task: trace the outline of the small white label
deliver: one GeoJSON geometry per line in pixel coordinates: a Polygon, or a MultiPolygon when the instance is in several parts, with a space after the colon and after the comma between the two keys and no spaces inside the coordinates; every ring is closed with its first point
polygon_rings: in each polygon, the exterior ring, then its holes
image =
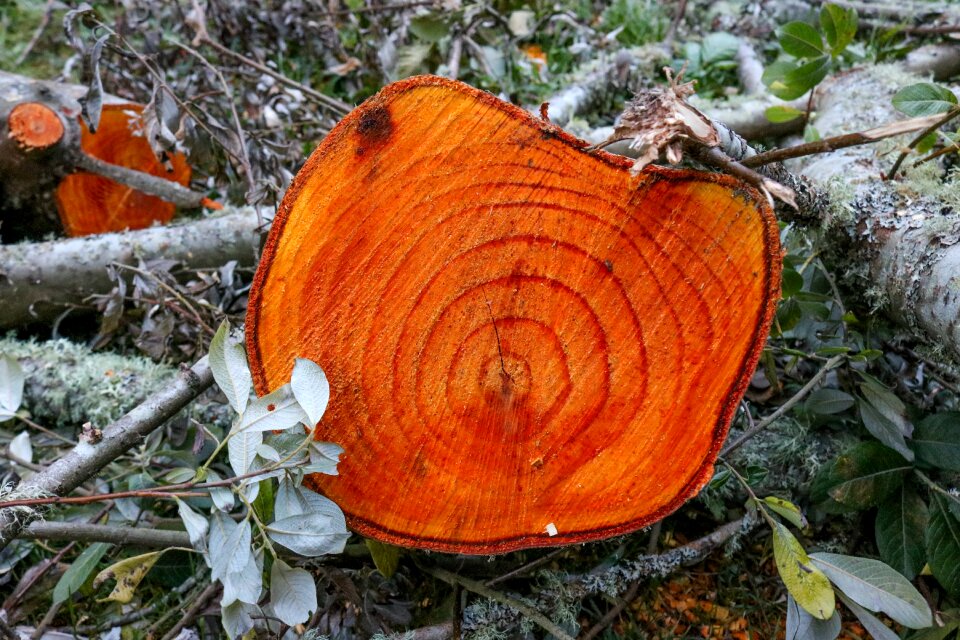
{"type": "Polygon", "coordinates": [[[548,535],[552,537],[557,535],[558,533],[557,527],[551,521],[545,528],[548,535]]]}

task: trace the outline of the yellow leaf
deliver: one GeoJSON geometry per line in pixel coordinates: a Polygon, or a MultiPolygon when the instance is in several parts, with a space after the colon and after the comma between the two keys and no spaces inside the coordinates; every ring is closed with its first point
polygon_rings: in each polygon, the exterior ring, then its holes
{"type": "Polygon", "coordinates": [[[398,567],[400,550],[398,547],[380,542],[366,537],[365,542],[370,552],[376,567],[384,577],[389,578],[395,573],[398,567]]]}
{"type": "Polygon", "coordinates": [[[800,543],[784,525],[778,522],[773,522],[773,545],[775,560],[780,576],[788,590],[798,604],[812,616],[821,620],[826,620],[832,617],[835,611],[835,595],[829,580],[824,573],[814,566],[800,543]]]}
{"type": "Polygon", "coordinates": [[[94,580],[93,587],[98,587],[107,580],[116,579],[116,584],[110,595],[100,601],[114,601],[125,604],[130,602],[137,587],[142,580],[159,558],[163,551],[156,551],[124,559],[101,571],[94,580]]]}
{"type": "Polygon", "coordinates": [[[772,496],[768,496],[763,499],[765,505],[797,527],[803,530],[807,525],[807,521],[800,508],[791,502],[784,499],[772,496]]]}

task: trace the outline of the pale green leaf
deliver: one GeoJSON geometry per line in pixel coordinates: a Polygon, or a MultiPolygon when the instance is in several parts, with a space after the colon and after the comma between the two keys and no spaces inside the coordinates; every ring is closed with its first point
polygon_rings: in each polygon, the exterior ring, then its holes
{"type": "Polygon", "coordinates": [[[841,621],[839,615],[835,609],[832,615],[825,621],[812,616],[798,604],[794,598],[788,592],[787,599],[786,637],[791,640],[836,640],[841,630],[841,621]]]}
{"type": "Polygon", "coordinates": [[[310,360],[297,357],[291,377],[291,387],[294,397],[306,414],[310,426],[316,425],[321,419],[329,402],[330,390],[328,381],[321,367],[310,360]]]}
{"type": "Polygon", "coordinates": [[[271,571],[270,596],[275,615],[283,622],[290,626],[303,623],[309,620],[311,613],[317,609],[317,595],[315,582],[309,572],[299,568],[292,568],[279,558],[274,561],[271,571]]]}
{"type": "Polygon", "coordinates": [[[797,58],[815,58],[821,56],[825,53],[822,37],[815,28],[805,22],[795,21],[786,24],[777,29],[778,40],[784,52],[797,58]]]}
{"type": "Polygon", "coordinates": [[[857,31],[857,14],[855,9],[848,9],[829,3],[823,6],[820,13],[820,23],[832,55],[839,55],[853,40],[857,31]]]}
{"type": "MultiPolygon", "coordinates": [[[[4,416],[14,415],[19,409],[22,401],[25,378],[23,371],[17,360],[3,353],[0,357],[0,410],[4,411],[4,416]]],[[[0,420],[6,418],[0,416],[0,420]]]]}
{"type": "Polygon", "coordinates": [[[215,380],[233,408],[238,413],[243,413],[247,405],[252,385],[252,377],[249,369],[243,344],[233,338],[230,334],[231,329],[228,321],[224,320],[211,342],[209,352],[209,364],[215,380]]]}
{"type": "Polygon", "coordinates": [[[340,526],[339,520],[324,513],[309,513],[289,517],[278,520],[267,527],[268,536],[277,543],[303,556],[312,557],[329,554],[341,553],[350,533],[340,526]]]}
{"type": "Polygon", "coordinates": [[[883,622],[841,592],[838,595],[841,600],[858,619],[869,634],[873,640],[900,640],[899,635],[882,623],[883,622]]]}
{"type": "Polygon", "coordinates": [[[928,605],[922,596],[904,576],[879,560],[823,552],[810,555],[812,562],[845,594],[855,602],[869,611],[884,613],[897,622],[914,630],[932,625],[932,615],[928,605]]]}
{"type": "Polygon", "coordinates": [[[400,548],[389,544],[383,543],[373,539],[365,538],[364,541],[369,551],[377,569],[384,577],[389,578],[393,576],[399,566],[400,548]]]}

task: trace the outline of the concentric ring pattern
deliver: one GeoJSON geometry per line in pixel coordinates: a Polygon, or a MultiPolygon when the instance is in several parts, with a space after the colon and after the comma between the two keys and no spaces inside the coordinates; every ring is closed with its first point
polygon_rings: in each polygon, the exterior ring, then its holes
{"type": "Polygon", "coordinates": [[[248,350],[259,394],[288,382],[295,356],[318,361],[331,381],[331,403],[317,434],[344,447],[339,477],[312,477],[313,485],[340,504],[356,531],[387,542],[437,550],[483,553],[596,539],[634,530],[673,511],[708,479],[720,444],[762,348],[779,288],[777,228],[768,206],[755,192],[728,177],[655,169],[631,178],[626,160],[582,150],[585,145],[514,107],[462,84],[431,77],[419,77],[389,86],[349,115],[310,158],[286,196],[268,241],[251,297],[247,323],[248,350]]]}
{"type": "MultiPolygon", "coordinates": [[[[80,172],[66,176],[58,185],[56,199],[61,220],[68,236],[79,236],[148,227],[156,222],[167,223],[172,219],[176,209],[175,205],[98,175],[80,172]]],[[[183,153],[171,154],[170,171],[157,158],[145,136],[139,119],[144,107],[136,104],[104,104],[97,132],[93,134],[81,120],[81,147],[85,153],[110,163],[133,169],[173,181],[185,186],[190,182],[191,170],[183,153]]]]}

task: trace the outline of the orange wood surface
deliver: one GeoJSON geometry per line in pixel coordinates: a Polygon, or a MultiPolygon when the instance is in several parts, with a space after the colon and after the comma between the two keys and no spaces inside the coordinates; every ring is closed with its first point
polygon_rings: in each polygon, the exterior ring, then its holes
{"type": "MultiPolygon", "coordinates": [[[[175,212],[175,205],[100,176],[87,173],[75,173],[64,178],[58,186],[56,197],[59,213],[66,233],[71,236],[78,236],[149,227],[156,222],[165,223],[171,220],[175,212]]],[[[168,172],[164,164],[159,161],[142,133],[138,116],[143,107],[135,104],[114,104],[103,106],[99,127],[93,135],[82,121],[81,147],[86,153],[102,160],[177,182],[185,186],[190,182],[191,170],[182,154],[174,154],[172,158],[172,171],[168,172]]]]}
{"type": "Polygon", "coordinates": [[[45,149],[57,143],[62,139],[64,132],[64,126],[56,112],[44,104],[29,102],[16,105],[10,112],[7,123],[9,134],[22,148],[33,150],[45,149]]]}
{"type": "Polygon", "coordinates": [[[268,240],[251,295],[247,319],[248,351],[258,394],[288,382],[295,357],[308,357],[324,367],[331,384],[331,402],[316,435],[344,447],[339,477],[314,476],[307,482],[340,504],[354,530],[386,542],[435,550],[484,553],[593,540],[635,530],[672,512],[704,484],[762,349],[779,293],[780,252],[776,222],[764,198],[732,177],[652,168],[632,178],[627,159],[584,150],[586,144],[492,96],[456,82],[424,76],[392,84],[346,117],[312,155],[287,193],[268,240]]]}

